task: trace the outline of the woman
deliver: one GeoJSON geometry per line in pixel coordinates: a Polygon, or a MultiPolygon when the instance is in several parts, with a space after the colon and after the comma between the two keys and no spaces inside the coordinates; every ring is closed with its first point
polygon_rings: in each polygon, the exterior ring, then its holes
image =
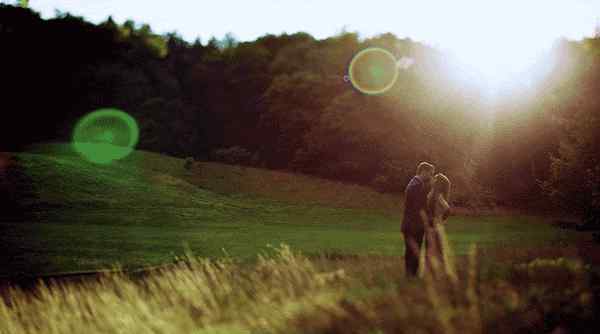
{"type": "Polygon", "coordinates": [[[432,189],[427,197],[427,206],[428,224],[426,227],[425,240],[426,238],[426,264],[428,269],[435,275],[443,270],[449,273],[448,253],[445,237],[445,225],[450,212],[450,207],[448,203],[449,199],[451,183],[445,175],[438,173],[433,177],[432,184],[432,189]]]}

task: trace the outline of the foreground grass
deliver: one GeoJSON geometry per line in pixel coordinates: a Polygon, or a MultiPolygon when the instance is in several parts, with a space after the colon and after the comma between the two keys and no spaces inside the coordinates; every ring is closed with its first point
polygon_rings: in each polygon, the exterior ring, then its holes
{"type": "Polygon", "coordinates": [[[426,274],[423,279],[406,280],[399,257],[363,256],[310,259],[282,245],[272,256],[261,256],[255,264],[243,265],[230,257],[214,261],[189,255],[175,264],[158,270],[140,279],[117,273],[107,275],[94,282],[41,285],[31,293],[13,289],[5,302],[0,302],[0,333],[292,333],[509,333],[530,332],[593,333],[598,323],[595,315],[599,310],[597,276],[579,259],[570,256],[570,251],[565,247],[563,256],[548,258],[534,248],[515,259],[515,264],[495,261],[503,257],[496,251],[482,254],[472,249],[466,257],[456,258],[457,272],[456,281],[443,276],[437,280],[426,274]],[[482,269],[486,261],[504,269],[493,273],[482,269]]]}

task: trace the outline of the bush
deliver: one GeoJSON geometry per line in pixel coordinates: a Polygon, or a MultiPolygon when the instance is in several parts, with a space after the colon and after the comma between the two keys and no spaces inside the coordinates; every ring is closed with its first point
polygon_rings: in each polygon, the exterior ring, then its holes
{"type": "Polygon", "coordinates": [[[184,168],[187,170],[191,170],[195,162],[195,161],[193,157],[187,157],[184,162],[184,168]]]}
{"type": "Polygon", "coordinates": [[[252,156],[250,162],[252,166],[259,166],[261,162],[260,156],[258,152],[255,152],[252,156]]]}
{"type": "Polygon", "coordinates": [[[403,193],[408,183],[412,177],[410,169],[401,161],[397,161],[391,160],[392,161],[383,160],[379,167],[379,171],[370,183],[373,188],[378,191],[383,193],[387,192],[394,193],[403,193]]]}
{"type": "Polygon", "coordinates": [[[582,223],[586,226],[586,229],[600,229],[600,166],[588,167],[590,165],[598,163],[598,158],[593,154],[579,147],[566,149],[566,145],[563,145],[559,154],[562,156],[553,158],[551,166],[551,175],[548,179],[541,183],[542,188],[552,201],[564,210],[581,218],[582,223]],[[579,156],[588,157],[593,155],[593,158],[586,159],[579,156]]]}
{"type": "Polygon", "coordinates": [[[371,186],[377,191],[383,193],[399,193],[403,192],[405,188],[407,183],[404,176],[400,175],[392,175],[378,174],[372,179],[371,186]]]}
{"type": "Polygon", "coordinates": [[[461,189],[462,191],[458,190],[451,195],[451,205],[461,207],[472,209],[487,209],[492,208],[496,205],[496,201],[493,192],[478,185],[473,185],[466,189],[461,189]]]}
{"type": "Polygon", "coordinates": [[[231,164],[251,164],[253,156],[251,152],[246,149],[239,146],[232,146],[234,147],[224,148],[218,149],[213,151],[213,156],[215,160],[231,164]]]}

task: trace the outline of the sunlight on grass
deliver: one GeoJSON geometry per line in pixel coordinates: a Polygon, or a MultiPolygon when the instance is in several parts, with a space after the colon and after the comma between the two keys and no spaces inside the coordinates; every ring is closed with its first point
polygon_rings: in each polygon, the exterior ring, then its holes
{"type": "Polygon", "coordinates": [[[233,258],[214,260],[195,257],[189,253],[174,264],[157,269],[138,279],[121,272],[105,274],[97,280],[80,283],[41,284],[32,292],[11,288],[4,302],[0,302],[0,332],[17,334],[34,332],[55,333],[77,332],[81,333],[134,332],[185,333],[369,333],[424,332],[463,333],[535,331],[542,332],[577,323],[591,323],[598,305],[594,304],[589,268],[576,259],[559,258],[530,260],[518,265],[507,265],[510,275],[482,278],[479,263],[483,259],[474,247],[466,258],[457,259],[457,280],[445,279],[442,271],[435,275],[425,274],[423,279],[406,280],[400,263],[386,259],[349,259],[341,261],[314,261],[282,244],[271,256],[261,255],[256,263],[244,266],[233,258]],[[572,319],[567,325],[560,319],[572,319]]]}

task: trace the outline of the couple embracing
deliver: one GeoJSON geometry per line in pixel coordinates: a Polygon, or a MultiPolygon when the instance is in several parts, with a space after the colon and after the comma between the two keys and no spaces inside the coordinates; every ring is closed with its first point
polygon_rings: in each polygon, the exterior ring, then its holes
{"type": "MultiPolygon", "coordinates": [[[[416,276],[419,271],[419,267],[424,270],[424,265],[428,269],[447,268],[447,251],[444,241],[445,234],[444,229],[450,210],[449,202],[450,182],[446,176],[440,173],[434,175],[435,168],[431,163],[421,162],[417,168],[417,173],[408,184],[405,191],[405,209],[402,227],[405,243],[405,261],[407,276],[416,276]],[[420,255],[423,242],[425,240],[425,262],[420,264],[420,255]]],[[[434,275],[438,270],[433,270],[434,275]]]]}

